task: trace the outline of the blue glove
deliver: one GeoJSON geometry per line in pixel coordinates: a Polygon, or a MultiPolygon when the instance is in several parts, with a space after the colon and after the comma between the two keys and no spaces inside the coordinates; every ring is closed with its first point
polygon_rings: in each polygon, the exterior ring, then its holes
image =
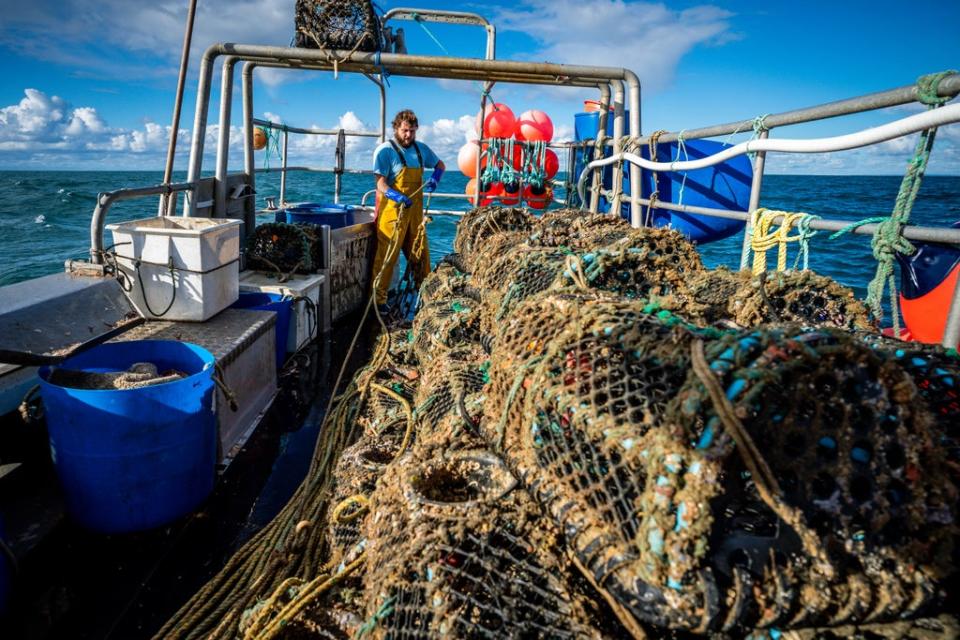
{"type": "Polygon", "coordinates": [[[413,203],[411,199],[402,193],[392,188],[387,188],[384,194],[386,197],[393,201],[408,207],[413,205],[413,203]]]}
{"type": "Polygon", "coordinates": [[[444,172],[443,168],[436,167],[424,187],[424,191],[428,193],[434,192],[438,186],[444,172]]]}

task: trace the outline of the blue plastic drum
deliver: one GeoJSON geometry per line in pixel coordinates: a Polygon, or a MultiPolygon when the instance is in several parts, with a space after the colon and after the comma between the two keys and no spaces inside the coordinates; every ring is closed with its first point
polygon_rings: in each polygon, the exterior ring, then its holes
{"type": "Polygon", "coordinates": [[[292,298],[276,293],[241,292],[237,301],[230,307],[239,309],[269,311],[277,313],[276,326],[276,364],[277,370],[281,370],[286,358],[291,316],[292,298]]]}
{"type": "Polygon", "coordinates": [[[213,400],[214,356],[199,346],[183,342],[158,340],[106,343],[62,362],[61,369],[96,372],[120,372],[141,361],[155,364],[159,372],[178,371],[187,375],[176,381],[139,388],[118,390],[89,390],[63,387],[49,382],[53,368],[44,366],[39,372],[41,392],[49,436],[51,454],[64,495],[67,512],[81,525],[96,532],[119,533],[156,528],[192,511],[208,496],[214,486],[217,436],[213,400]]]}
{"type": "Polygon", "coordinates": [[[328,225],[334,228],[339,228],[353,224],[351,210],[348,206],[340,204],[304,203],[285,209],[286,223],[303,223],[319,225],[328,225]]]}

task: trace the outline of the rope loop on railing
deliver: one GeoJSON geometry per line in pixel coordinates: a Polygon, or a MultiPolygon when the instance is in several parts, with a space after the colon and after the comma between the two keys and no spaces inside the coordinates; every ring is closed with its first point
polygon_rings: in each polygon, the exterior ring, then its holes
{"type": "Polygon", "coordinates": [[[775,246],[778,248],[777,271],[785,271],[787,267],[787,247],[789,242],[799,242],[800,248],[794,267],[802,258],[805,270],[808,265],[809,239],[817,232],[810,229],[809,225],[816,216],[800,212],[775,211],[764,208],[759,208],[751,212],[750,227],[753,231],[750,248],[754,251],[754,257],[752,271],[755,276],[765,272],[767,267],[766,252],[775,246]],[[798,231],[796,235],[789,235],[790,230],[795,224],[798,231]],[[774,228],[776,219],[782,217],[779,227],[774,228]]]}
{"type": "Polygon", "coordinates": [[[919,77],[916,82],[916,92],[917,100],[922,103],[932,107],[937,107],[942,105],[949,101],[951,97],[943,97],[939,96],[939,84],[944,78],[957,73],[957,71],[952,69],[931,74],[927,74],[919,77]]]}

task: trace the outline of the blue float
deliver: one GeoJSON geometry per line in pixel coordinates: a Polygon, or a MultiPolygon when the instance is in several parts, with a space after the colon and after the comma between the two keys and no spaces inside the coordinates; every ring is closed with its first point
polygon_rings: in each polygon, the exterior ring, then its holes
{"type": "Polygon", "coordinates": [[[234,308],[252,310],[271,311],[277,314],[275,331],[276,345],[276,367],[279,371],[285,362],[288,342],[292,304],[292,298],[278,293],[241,292],[237,301],[230,306],[234,308]]]}
{"type": "MultiPolygon", "coordinates": [[[[748,156],[737,156],[713,167],[685,172],[658,172],[657,193],[658,201],[694,206],[742,211],[748,211],[752,177],[752,163],[748,156]]],[[[671,211],[654,207],[650,222],[654,227],[670,227],[682,233],[692,241],[702,244],[722,239],[742,231],[744,223],[740,221],[671,211]]],[[[728,145],[710,140],[690,140],[678,151],[678,142],[659,143],[657,156],[659,161],[678,161],[698,159],[721,152],[728,145]]],[[[594,139],[599,128],[599,112],[587,112],[575,114],[575,141],[594,139]]],[[[648,199],[654,190],[654,173],[644,170],[641,174],[641,196],[648,199]]],[[[592,157],[590,152],[585,159],[580,152],[574,166],[578,177],[592,157]]],[[[605,189],[612,188],[612,166],[603,168],[603,184],[605,189]]],[[[629,171],[624,169],[624,194],[631,194],[629,171]]],[[[623,203],[619,214],[626,219],[630,219],[629,203],[623,203]]],[[[613,114],[607,118],[607,135],[613,135],[613,114]]],[[[609,211],[609,204],[602,197],[600,211],[609,211]]],[[[640,155],[649,160],[649,152],[645,147],[640,155]]],[[[608,158],[612,151],[608,148],[603,156],[608,158]]]]}
{"type": "Polygon", "coordinates": [[[139,388],[119,390],[90,390],[69,388],[50,383],[51,366],[39,369],[41,393],[49,435],[50,449],[69,515],[85,528],[102,533],[121,533],[150,529],[170,522],[196,508],[209,494],[214,486],[217,436],[213,400],[214,356],[199,346],[183,342],[158,340],[106,343],[62,362],[61,369],[95,372],[120,372],[141,361],[155,364],[159,372],[178,371],[187,375],[176,381],[139,388]]]}

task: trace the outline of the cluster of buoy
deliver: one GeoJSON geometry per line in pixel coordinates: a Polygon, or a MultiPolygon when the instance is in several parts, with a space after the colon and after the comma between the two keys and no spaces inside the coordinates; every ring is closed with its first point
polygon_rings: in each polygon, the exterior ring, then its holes
{"type": "Polygon", "coordinates": [[[476,131],[481,139],[468,141],[458,150],[458,169],[470,179],[465,189],[467,195],[476,196],[478,182],[480,186],[480,205],[485,206],[497,202],[506,206],[517,205],[522,197],[530,208],[545,209],[554,197],[548,182],[559,171],[559,159],[556,153],[545,146],[552,140],[554,127],[550,117],[542,111],[533,109],[523,112],[519,117],[504,103],[489,103],[477,117],[476,131]],[[524,180],[531,175],[537,176],[532,180],[524,180]],[[491,153],[492,144],[497,153],[491,153]]]}

